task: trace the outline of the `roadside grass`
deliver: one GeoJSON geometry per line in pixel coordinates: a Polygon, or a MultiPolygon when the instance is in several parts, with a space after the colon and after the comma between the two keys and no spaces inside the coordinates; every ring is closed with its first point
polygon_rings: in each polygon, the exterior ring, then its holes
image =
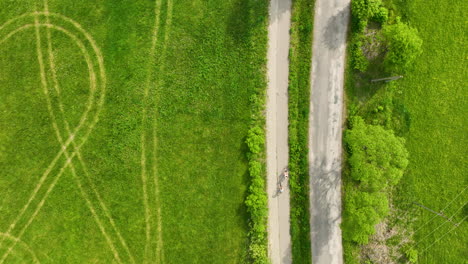
{"type": "MultiPolygon", "coordinates": [[[[160,198],[151,200],[151,223],[153,241],[161,227],[163,245],[154,240],[151,246],[162,246],[162,259],[168,263],[240,263],[248,261],[248,215],[244,203],[249,183],[246,138],[251,121],[251,94],[264,94],[265,82],[267,1],[173,1],[171,29],[161,24],[154,58],[149,57],[154,23],[154,1],[127,1],[117,4],[113,1],[85,2],[50,0],[48,9],[78,21],[95,39],[103,54],[107,79],[106,99],[97,124],[80,151],[95,186],[127,244],[137,263],[143,263],[145,243],[145,210],[143,206],[141,171],[141,134],[156,127],[156,164],[160,198]],[[146,106],[143,98],[148,71],[152,74],[150,81],[150,96],[146,106]],[[149,107],[148,116],[156,121],[141,124],[144,106],[149,107]],[[162,227],[153,219],[159,206],[161,210],[162,227]],[[168,34],[165,56],[163,42],[166,29],[168,34]]],[[[0,166],[0,232],[4,232],[27,200],[42,173],[60,149],[51,124],[40,82],[34,27],[17,35],[0,46],[0,87],[1,99],[0,166]]],[[[71,171],[67,168],[38,215],[21,238],[42,261],[50,263],[113,263],[113,255],[80,193],[71,171]]],[[[86,65],[78,48],[62,33],[52,30],[53,47],[67,120],[73,126],[77,124],[86,103],[82,101],[89,95],[89,81],[86,65]]],[[[8,19],[34,10],[34,3],[0,2],[1,25],[8,19]]],[[[103,227],[110,233],[125,264],[130,259],[109,224],[105,222],[103,227]]],[[[30,261],[24,247],[18,246],[7,261],[30,261]]],[[[160,16],[162,22],[168,19],[167,0],[162,0],[160,16]]],[[[46,56],[46,30],[41,30],[43,52],[46,56]]],[[[33,213],[29,210],[17,225],[22,226],[33,213]]],[[[83,167],[74,159],[74,163],[79,176],[83,174],[83,167]]],[[[12,241],[7,240],[0,248],[2,256],[12,241]]],[[[147,156],[151,157],[153,141],[148,140],[147,156]]],[[[97,207],[97,214],[104,219],[105,211],[97,207]]],[[[58,165],[51,172],[51,178],[60,170],[58,165]]],[[[97,205],[96,197],[91,195],[90,200],[97,205]]],[[[14,228],[12,235],[19,235],[19,230],[14,228]]],[[[43,6],[41,1],[36,4],[40,11],[43,6]]],[[[85,191],[91,188],[89,183],[84,185],[85,191]]],[[[149,191],[151,197],[156,196],[156,191],[149,191]]],[[[63,156],[57,164],[66,162],[63,156]]],[[[64,131],[63,124],[59,123],[60,130],[64,131]]],[[[154,165],[148,157],[148,165],[154,165]]]]}
{"type": "Polygon", "coordinates": [[[290,64],[289,69],[289,87],[288,91],[289,101],[289,149],[290,158],[289,163],[290,179],[289,181],[291,193],[291,220],[292,258],[294,263],[311,263],[311,251],[309,211],[309,191],[308,146],[308,130],[310,87],[310,80],[312,45],[313,23],[313,13],[315,1],[299,0],[293,0],[292,7],[291,40],[289,58],[290,64]]]}
{"type": "MultiPolygon", "coordinates": [[[[390,10],[419,31],[419,35],[423,41],[423,52],[404,75],[403,79],[387,84],[369,84],[370,79],[386,77],[374,61],[370,63],[368,72],[364,74],[354,73],[348,65],[346,81],[349,114],[358,114],[364,117],[368,123],[379,124],[395,131],[397,135],[402,136],[406,139],[406,146],[410,154],[410,162],[405,174],[391,195],[393,206],[389,219],[390,223],[404,228],[408,235],[404,237],[397,237],[388,243],[398,245],[401,241],[409,239],[409,246],[414,247],[418,252],[419,263],[462,263],[466,261],[467,228],[466,213],[468,194],[465,190],[468,183],[466,164],[467,150],[466,128],[467,124],[467,93],[465,84],[467,63],[464,58],[466,54],[466,27],[463,11],[468,5],[461,1],[383,1],[390,10]],[[417,206],[412,202],[417,202],[437,212],[441,211],[455,223],[459,223],[458,227],[448,223],[445,219],[417,206]]],[[[356,263],[360,247],[344,242],[347,263],[356,263]]],[[[398,259],[398,263],[404,263],[403,259],[398,259]]]]}

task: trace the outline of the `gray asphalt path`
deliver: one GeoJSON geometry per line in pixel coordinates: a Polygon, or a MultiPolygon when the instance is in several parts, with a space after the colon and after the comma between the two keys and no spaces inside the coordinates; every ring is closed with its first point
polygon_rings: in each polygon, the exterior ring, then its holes
{"type": "Polygon", "coordinates": [[[311,96],[309,137],[310,191],[312,262],[316,264],[343,264],[343,255],[340,225],[341,221],[341,170],[342,138],[343,80],[345,61],[345,52],[346,36],[349,19],[349,12],[350,0],[316,0],[314,23],[314,32],[311,83],[311,96]]]}
{"type": "Polygon", "coordinates": [[[291,0],[271,0],[270,5],[268,65],[267,116],[266,124],[267,128],[267,184],[269,215],[268,224],[269,256],[272,264],[291,263],[291,240],[289,231],[290,227],[289,218],[289,190],[287,181],[284,177],[283,172],[288,163],[288,68],[290,14],[291,0]],[[278,193],[278,186],[281,182],[284,189],[283,193],[278,193]]]}

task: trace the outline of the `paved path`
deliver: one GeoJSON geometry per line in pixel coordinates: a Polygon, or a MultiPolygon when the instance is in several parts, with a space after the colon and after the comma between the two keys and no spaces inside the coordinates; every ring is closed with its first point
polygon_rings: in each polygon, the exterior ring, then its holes
{"type": "Polygon", "coordinates": [[[310,153],[309,158],[311,191],[310,195],[312,258],[313,264],[343,264],[343,257],[340,225],[341,221],[341,184],[342,124],[343,92],[343,77],[345,62],[345,55],[346,33],[349,20],[349,12],[350,0],[316,0],[314,23],[314,33],[311,84],[312,84],[309,133],[309,145],[310,153]]]}
{"type": "Polygon", "coordinates": [[[269,214],[268,227],[269,254],[272,264],[291,263],[291,240],[289,231],[290,227],[289,220],[289,189],[283,177],[282,173],[288,162],[288,99],[287,95],[288,85],[288,62],[290,17],[291,0],[271,0],[270,7],[268,66],[267,117],[267,182],[269,214]],[[278,184],[281,179],[285,192],[278,194],[278,184]]]}

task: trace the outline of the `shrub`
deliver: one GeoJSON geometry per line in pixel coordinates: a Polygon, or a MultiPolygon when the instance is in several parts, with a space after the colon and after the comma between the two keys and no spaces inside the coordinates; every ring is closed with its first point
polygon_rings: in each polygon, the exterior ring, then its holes
{"type": "Polygon", "coordinates": [[[408,248],[410,249],[405,250],[405,257],[407,258],[410,263],[416,263],[418,259],[418,251],[412,248],[408,248]]]}
{"type": "Polygon", "coordinates": [[[249,158],[249,173],[251,181],[248,194],[245,203],[250,216],[249,227],[250,225],[249,236],[250,241],[249,248],[249,255],[253,263],[258,264],[264,264],[268,263],[267,246],[267,218],[268,214],[267,199],[267,195],[265,189],[265,170],[264,163],[261,162],[261,153],[263,152],[265,143],[264,132],[262,128],[258,126],[254,126],[249,131],[248,137],[246,141],[249,147],[250,152],[248,156],[249,158]]]}
{"type": "Polygon", "coordinates": [[[422,41],[418,34],[417,30],[399,21],[396,22],[398,23],[384,27],[383,32],[388,51],[384,60],[384,65],[389,72],[404,71],[422,52],[422,41]]]}
{"type": "Polygon", "coordinates": [[[350,119],[351,129],[347,130],[344,137],[350,156],[348,160],[351,168],[351,178],[360,182],[362,187],[371,191],[379,191],[390,185],[394,185],[398,183],[402,176],[404,171],[408,164],[408,153],[404,145],[404,138],[396,137],[392,130],[386,130],[382,127],[377,125],[367,125],[361,117],[355,116],[350,119]]]}
{"type": "Polygon", "coordinates": [[[387,23],[389,15],[388,9],[387,9],[384,7],[380,7],[376,13],[374,14],[373,19],[375,21],[381,24],[387,23]]]}
{"type": "Polygon", "coordinates": [[[369,20],[372,19],[378,22],[382,21],[386,13],[386,18],[388,18],[388,10],[382,6],[382,0],[352,0],[351,4],[351,8],[352,16],[353,23],[359,32],[362,32],[366,27],[369,20]]]}
{"type": "Polygon", "coordinates": [[[252,258],[258,260],[254,263],[259,264],[267,264],[269,263],[268,259],[263,256],[266,256],[267,254],[267,249],[263,245],[255,244],[251,244],[249,248],[250,256],[251,254],[252,258]]]}
{"type": "Polygon", "coordinates": [[[251,153],[257,154],[264,150],[265,138],[264,132],[262,128],[258,126],[254,126],[249,130],[246,142],[248,146],[251,153]]]}
{"type": "Polygon", "coordinates": [[[351,62],[353,69],[357,70],[361,72],[365,72],[366,71],[369,64],[369,63],[363,52],[362,47],[362,42],[360,36],[355,36],[352,41],[351,44],[351,62]]]}
{"type": "Polygon", "coordinates": [[[343,229],[343,238],[346,240],[355,242],[359,244],[367,244],[369,236],[375,233],[375,225],[388,214],[388,200],[385,193],[377,192],[371,193],[353,190],[354,191],[348,192],[345,202],[345,217],[342,225],[343,229]]]}

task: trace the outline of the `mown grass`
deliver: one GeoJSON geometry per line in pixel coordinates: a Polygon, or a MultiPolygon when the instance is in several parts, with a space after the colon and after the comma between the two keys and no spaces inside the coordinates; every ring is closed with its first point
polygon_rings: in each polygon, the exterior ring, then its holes
{"type": "MultiPolygon", "coordinates": [[[[357,74],[348,69],[347,88],[349,111],[363,116],[370,123],[382,124],[406,139],[406,146],[410,154],[410,163],[405,174],[392,195],[393,204],[398,216],[406,219],[401,226],[410,232],[415,232],[413,237],[414,243],[410,243],[419,253],[419,263],[464,263],[466,259],[467,230],[466,220],[462,221],[466,215],[467,192],[462,193],[468,182],[466,164],[466,137],[467,93],[465,84],[467,63],[464,58],[466,54],[466,26],[462,9],[466,9],[466,3],[459,1],[419,1],[384,1],[394,14],[400,15],[405,21],[418,30],[423,42],[423,53],[405,74],[403,79],[387,84],[369,85],[368,81],[373,78],[383,77],[384,73],[372,61],[367,74],[357,74]],[[413,202],[422,204],[438,212],[448,206],[443,212],[447,216],[460,225],[453,231],[454,225],[428,211],[416,206],[413,202]]],[[[345,243],[345,250],[349,256],[347,260],[351,263],[350,255],[355,254],[357,249],[345,243]]]]}
{"type": "Polygon", "coordinates": [[[292,4],[291,40],[289,58],[290,61],[289,84],[288,94],[289,98],[289,134],[290,158],[289,163],[291,196],[290,200],[291,204],[291,217],[290,221],[291,227],[292,251],[292,256],[294,263],[311,263],[309,208],[308,131],[310,87],[310,77],[311,63],[314,1],[294,0],[292,4]]]}
{"type": "MultiPolygon", "coordinates": [[[[423,41],[423,53],[405,79],[398,85],[402,92],[401,99],[411,115],[411,126],[407,138],[407,147],[410,153],[410,163],[406,177],[402,181],[400,187],[396,194],[402,201],[399,205],[403,209],[404,201],[416,201],[436,210],[441,210],[468,185],[467,159],[467,140],[466,133],[468,109],[466,82],[468,62],[463,58],[466,54],[466,25],[463,11],[468,7],[465,1],[432,1],[415,1],[405,6],[408,20],[418,30],[423,41]]],[[[430,235],[430,233],[446,220],[437,217],[415,234],[416,247],[420,252],[420,263],[463,263],[466,259],[466,248],[468,236],[467,222],[463,221],[455,231],[443,237],[453,226],[446,224],[430,235]],[[423,251],[439,238],[443,238],[431,247],[423,251]]],[[[466,215],[466,204],[468,197],[466,191],[443,212],[448,216],[454,216],[454,221],[459,223],[466,215]]],[[[434,215],[424,210],[418,210],[413,228],[417,230],[423,224],[430,220],[434,215]]]]}
{"type": "MultiPolygon", "coordinates": [[[[49,9],[78,21],[94,37],[104,56],[107,79],[107,95],[100,119],[81,151],[90,174],[137,263],[142,263],[145,245],[145,228],[141,175],[141,133],[149,129],[142,122],[143,97],[147,74],[151,71],[149,108],[150,118],[154,118],[157,137],[157,171],[160,193],[159,205],[162,215],[163,259],[168,263],[239,263],[247,260],[248,236],[248,217],[244,203],[248,184],[245,138],[251,121],[250,96],[265,89],[266,25],[267,1],[173,1],[172,26],[160,28],[155,58],[150,58],[151,34],[154,24],[154,1],[122,1],[79,2],[64,0],[56,1],[50,0],[49,9]],[[167,29],[166,56],[162,57],[164,36],[167,29]]],[[[40,175],[60,149],[51,125],[40,83],[34,29],[16,35],[0,47],[0,91],[1,95],[0,176],[0,231],[4,232],[29,196],[40,175]]],[[[83,199],[70,171],[66,170],[37,217],[22,237],[44,263],[112,263],[113,256],[83,199]]],[[[53,43],[60,82],[65,95],[63,101],[69,123],[76,124],[85,105],[80,101],[88,95],[87,70],[79,51],[63,34],[52,31],[53,43]]],[[[34,10],[34,3],[0,1],[0,24],[8,19],[34,10]]],[[[23,248],[19,247],[7,261],[11,263],[30,261],[23,248]]],[[[167,0],[162,2],[161,21],[168,19],[167,0]]],[[[0,248],[0,254],[6,251],[7,243],[0,248]]],[[[157,221],[152,221],[153,230],[157,229],[157,221]]],[[[77,170],[81,174],[83,169],[78,163],[77,170]]],[[[38,9],[43,8],[42,2],[37,2],[38,9]]],[[[55,168],[50,175],[55,175],[59,168],[55,168]]],[[[99,208],[98,215],[105,215],[99,208]]],[[[15,229],[12,235],[19,235],[15,229]]]]}

